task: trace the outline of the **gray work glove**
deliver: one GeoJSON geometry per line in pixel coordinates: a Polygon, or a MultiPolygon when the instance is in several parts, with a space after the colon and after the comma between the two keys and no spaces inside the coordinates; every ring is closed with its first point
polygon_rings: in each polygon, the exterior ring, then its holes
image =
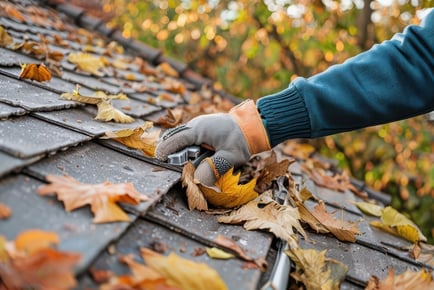
{"type": "Polygon", "coordinates": [[[204,115],[193,119],[187,123],[166,131],[161,137],[157,145],[155,154],[156,158],[162,161],[166,161],[169,154],[179,151],[188,146],[205,144],[211,146],[215,149],[215,153],[211,158],[207,158],[200,163],[194,174],[194,178],[198,180],[203,184],[209,186],[214,185],[216,179],[225,173],[232,167],[241,165],[247,162],[252,154],[270,150],[270,146],[267,134],[259,114],[253,100],[248,100],[232,108],[228,114],[221,113],[217,114],[204,115]]]}

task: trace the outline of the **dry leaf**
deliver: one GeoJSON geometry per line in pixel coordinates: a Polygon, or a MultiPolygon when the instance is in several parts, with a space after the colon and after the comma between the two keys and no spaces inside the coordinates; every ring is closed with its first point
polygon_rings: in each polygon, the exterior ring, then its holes
{"type": "Polygon", "coordinates": [[[105,132],[105,136],[101,137],[104,139],[112,139],[127,146],[127,147],[142,150],[143,154],[147,156],[154,157],[156,144],[159,138],[160,130],[155,130],[151,132],[146,132],[153,127],[153,122],[145,122],[143,125],[133,129],[125,129],[114,132],[105,132]]]}
{"type": "Polygon", "coordinates": [[[194,174],[195,168],[193,164],[189,161],[188,163],[184,165],[181,178],[183,187],[187,187],[186,192],[188,202],[189,210],[195,210],[193,209],[202,210],[208,210],[208,205],[206,200],[204,196],[199,187],[194,180],[194,174]]]}
{"type": "Polygon", "coordinates": [[[183,120],[184,110],[181,108],[177,108],[173,109],[168,109],[166,115],[159,118],[155,123],[165,128],[172,128],[177,126],[184,122],[184,118],[183,120]]]}
{"type": "Polygon", "coordinates": [[[13,39],[7,31],[3,26],[0,26],[0,46],[3,47],[9,47],[13,45],[14,44],[14,40],[13,39]]]}
{"type": "Polygon", "coordinates": [[[308,144],[304,144],[298,143],[294,141],[289,141],[285,142],[283,147],[282,149],[282,153],[287,154],[285,155],[291,156],[297,159],[305,160],[308,159],[315,150],[315,149],[312,145],[308,144]]]}
{"type": "Polygon", "coordinates": [[[331,259],[325,259],[326,250],[320,252],[313,249],[306,249],[296,248],[285,251],[286,253],[296,265],[295,272],[291,273],[291,276],[298,281],[302,282],[305,286],[307,290],[315,290],[319,289],[324,290],[338,290],[340,284],[344,279],[348,271],[348,267],[338,261],[331,259]]]}
{"type": "Polygon", "coordinates": [[[56,245],[60,242],[58,235],[54,232],[40,230],[34,229],[36,230],[28,230],[19,234],[16,238],[14,244],[17,251],[26,253],[31,254],[39,250],[50,247],[52,245],[56,245]]]}
{"type": "Polygon", "coordinates": [[[355,202],[354,204],[363,212],[372,216],[375,216],[380,217],[384,208],[381,206],[375,204],[364,202],[355,202]]]}
{"type": "Polygon", "coordinates": [[[12,213],[11,209],[5,204],[4,203],[0,203],[0,219],[6,219],[10,217],[12,213]]]}
{"type": "Polygon", "coordinates": [[[101,59],[100,57],[96,57],[92,55],[87,53],[78,52],[76,53],[70,53],[68,56],[68,61],[76,65],[79,69],[90,73],[96,76],[101,77],[104,75],[100,70],[100,69],[104,68],[104,63],[101,59]]]}
{"type": "Polygon", "coordinates": [[[233,175],[233,167],[224,174],[224,175],[217,179],[215,185],[217,188],[205,186],[206,185],[199,184],[199,187],[208,202],[213,205],[219,207],[230,208],[242,205],[252,200],[258,196],[258,193],[254,190],[256,183],[256,179],[252,179],[251,181],[246,184],[238,185],[239,181],[240,173],[233,175]]]}
{"type": "Polygon", "coordinates": [[[322,233],[330,232],[337,238],[342,241],[355,242],[356,240],[355,235],[360,233],[356,223],[346,221],[342,219],[336,219],[332,213],[328,213],[325,206],[324,202],[320,201],[313,210],[309,210],[305,205],[298,202],[297,203],[300,213],[302,220],[310,225],[315,231],[322,233]]]}
{"type": "Polygon", "coordinates": [[[148,199],[145,195],[143,195],[136,191],[132,183],[114,184],[107,181],[100,184],[83,184],[69,176],[61,176],[49,175],[45,178],[52,184],[42,185],[38,190],[39,195],[47,195],[56,193],[58,200],[63,201],[65,208],[68,212],[88,204],[91,206],[91,210],[95,216],[93,222],[98,223],[121,221],[129,221],[129,217],[115,202],[122,202],[135,205],[148,199]]]}
{"type": "Polygon", "coordinates": [[[177,78],[179,75],[177,71],[168,63],[167,62],[163,62],[157,66],[157,70],[162,72],[169,76],[177,78]]]}
{"type": "Polygon", "coordinates": [[[95,118],[96,120],[107,121],[105,122],[112,121],[112,120],[119,123],[130,123],[134,122],[134,118],[131,117],[122,112],[115,108],[107,101],[104,100],[97,104],[98,110],[97,116],[95,118]]]}
{"type": "Polygon", "coordinates": [[[389,268],[389,272],[387,277],[383,280],[380,281],[376,276],[372,276],[369,281],[365,289],[368,290],[383,290],[404,289],[408,289],[427,290],[434,289],[434,282],[432,276],[432,272],[427,270],[423,269],[417,272],[413,272],[412,270],[408,269],[403,273],[399,275],[395,275],[393,268],[389,268]]]}
{"type": "Polygon", "coordinates": [[[41,249],[27,256],[14,258],[7,263],[0,263],[0,277],[2,277],[1,283],[8,289],[34,289],[55,290],[70,289],[76,286],[76,281],[74,277],[73,269],[80,259],[80,255],[78,254],[60,252],[53,249],[45,248],[47,249],[41,249]]]}
{"type": "Polygon", "coordinates": [[[276,236],[286,241],[291,245],[297,244],[296,239],[296,235],[293,230],[294,228],[306,238],[306,234],[300,224],[299,219],[300,219],[298,209],[285,205],[280,205],[271,198],[271,191],[266,191],[255,199],[238,209],[232,211],[228,216],[219,216],[217,222],[233,224],[244,223],[244,228],[248,230],[262,229],[266,229],[273,233],[276,236]]]}
{"type": "Polygon", "coordinates": [[[371,225],[381,229],[390,233],[396,235],[400,236],[412,242],[422,241],[426,242],[427,240],[426,238],[417,226],[409,219],[391,207],[389,206],[383,209],[381,218],[382,222],[376,221],[369,222],[371,225]]]}
{"type": "Polygon", "coordinates": [[[172,253],[168,256],[164,256],[145,248],[141,248],[141,254],[147,265],[163,276],[168,282],[168,284],[178,287],[184,290],[200,290],[205,289],[210,290],[214,290],[228,289],[224,282],[216,271],[204,263],[197,263],[180,257],[174,253],[172,253]]]}
{"type": "Polygon", "coordinates": [[[246,261],[253,261],[253,258],[249,257],[242,248],[231,239],[223,235],[218,235],[213,241],[219,245],[232,250],[236,253],[237,253],[238,257],[239,257],[246,261]]]}
{"type": "Polygon", "coordinates": [[[215,247],[211,248],[208,248],[207,246],[206,251],[209,257],[216,259],[229,259],[234,258],[234,255],[225,251],[215,247]]]}
{"type": "Polygon", "coordinates": [[[256,183],[255,190],[260,193],[261,193],[268,189],[274,179],[280,176],[284,176],[288,172],[288,168],[291,163],[295,162],[295,160],[290,161],[289,159],[285,159],[280,162],[277,162],[277,158],[276,154],[274,150],[272,150],[270,156],[264,159],[260,167],[257,168],[256,173],[257,185],[256,183]]]}
{"type": "Polygon", "coordinates": [[[86,104],[91,104],[96,105],[104,100],[110,100],[115,99],[124,100],[128,100],[128,98],[125,94],[121,93],[116,95],[108,95],[105,93],[101,91],[96,91],[93,95],[89,96],[81,95],[79,92],[80,87],[81,86],[77,85],[75,91],[74,89],[72,93],[64,93],[60,96],[62,99],[75,101],[86,104]]]}
{"type": "Polygon", "coordinates": [[[47,67],[43,64],[22,64],[21,67],[22,69],[20,73],[19,78],[25,79],[29,79],[34,80],[40,82],[49,81],[51,78],[51,74],[47,67]]]}

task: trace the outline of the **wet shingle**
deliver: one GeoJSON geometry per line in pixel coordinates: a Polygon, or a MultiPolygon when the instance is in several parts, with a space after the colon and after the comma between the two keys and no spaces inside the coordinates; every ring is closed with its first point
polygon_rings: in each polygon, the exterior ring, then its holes
{"type": "Polygon", "coordinates": [[[3,103],[0,103],[0,120],[5,119],[11,116],[17,116],[26,114],[28,112],[24,109],[19,107],[13,106],[8,105],[3,103]]]}

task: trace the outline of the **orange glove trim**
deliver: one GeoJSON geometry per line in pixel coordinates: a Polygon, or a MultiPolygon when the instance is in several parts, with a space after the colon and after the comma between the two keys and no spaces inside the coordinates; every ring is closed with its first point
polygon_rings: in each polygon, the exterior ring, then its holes
{"type": "Polygon", "coordinates": [[[270,150],[271,148],[268,138],[268,136],[259,113],[253,100],[246,100],[233,108],[229,111],[229,115],[231,115],[236,121],[240,127],[246,140],[251,154],[254,154],[270,150]]]}

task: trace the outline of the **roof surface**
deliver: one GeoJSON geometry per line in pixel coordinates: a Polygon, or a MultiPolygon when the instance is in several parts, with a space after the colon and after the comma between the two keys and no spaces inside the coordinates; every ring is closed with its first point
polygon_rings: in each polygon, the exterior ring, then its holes
{"type": "MultiPolygon", "coordinates": [[[[86,287],[97,288],[89,273],[89,269],[109,269],[117,273],[124,273],[128,269],[117,261],[117,255],[133,253],[139,260],[139,247],[152,247],[162,241],[169,247],[165,253],[172,251],[191,260],[204,262],[217,270],[230,289],[256,289],[263,285],[270,275],[277,250],[271,234],[260,231],[247,231],[238,225],[219,224],[214,216],[201,212],[188,210],[184,191],[180,186],[180,168],[166,165],[114,141],[100,139],[104,132],[136,127],[146,120],[153,121],[166,113],[166,109],[186,105],[193,95],[199,95],[203,102],[211,102],[209,92],[216,96],[225,98],[226,94],[208,89],[212,82],[191,71],[186,65],[164,56],[162,52],[136,40],[123,38],[118,30],[107,27],[103,21],[88,15],[82,8],[65,3],[50,6],[43,1],[20,1],[0,2],[0,25],[18,42],[29,40],[40,42],[45,38],[49,40],[49,51],[60,51],[66,56],[60,61],[61,76],[54,76],[50,81],[41,83],[19,78],[22,63],[41,63],[37,55],[0,47],[0,201],[12,209],[12,217],[0,221],[0,233],[12,241],[23,230],[35,228],[55,231],[60,237],[59,249],[80,253],[82,258],[76,270],[80,290],[86,287]],[[122,206],[128,213],[131,221],[93,225],[90,209],[86,207],[67,213],[56,199],[39,196],[36,192],[49,174],[67,174],[84,183],[100,183],[108,180],[114,183],[132,182],[139,192],[146,193],[151,199],[136,206],[122,206]],[[92,94],[99,89],[109,94],[126,93],[130,101],[115,101],[114,106],[137,119],[132,124],[95,121],[95,107],[58,98],[61,93],[73,91],[78,83],[81,87],[80,94],[92,94]],[[264,274],[258,269],[243,269],[243,261],[238,259],[224,260],[211,259],[206,255],[192,256],[196,248],[215,245],[213,239],[220,234],[230,237],[253,257],[267,257],[270,266],[264,274]],[[96,56],[104,56],[112,62],[123,60],[127,66],[111,66],[98,76],[79,70],[65,58],[72,52],[88,52],[96,56]],[[186,90],[182,95],[174,93],[163,83],[168,80],[182,83],[186,90]],[[160,63],[168,63],[177,71],[177,75],[170,75],[158,69],[160,63]],[[115,41],[125,49],[106,53],[111,41],[115,41]],[[140,70],[141,60],[157,75],[147,75],[140,70]],[[11,7],[19,11],[19,15],[11,12],[11,7]],[[53,41],[59,35],[63,43],[53,41]],[[162,93],[171,96],[161,99],[162,93]]],[[[343,262],[350,268],[341,289],[361,289],[373,274],[383,279],[392,265],[399,274],[407,268],[433,267],[409,257],[407,252],[400,250],[412,244],[370,227],[369,220],[352,202],[360,199],[348,190],[343,193],[317,186],[296,163],[290,167],[297,184],[303,184],[318,197],[324,200],[329,210],[335,210],[347,220],[358,221],[362,232],[355,243],[343,243],[330,236],[308,232],[309,240],[299,239],[302,248],[328,249],[327,256],[343,262]]],[[[388,196],[371,191],[360,182],[354,181],[356,186],[366,189],[371,198],[387,204],[388,196]]]]}

